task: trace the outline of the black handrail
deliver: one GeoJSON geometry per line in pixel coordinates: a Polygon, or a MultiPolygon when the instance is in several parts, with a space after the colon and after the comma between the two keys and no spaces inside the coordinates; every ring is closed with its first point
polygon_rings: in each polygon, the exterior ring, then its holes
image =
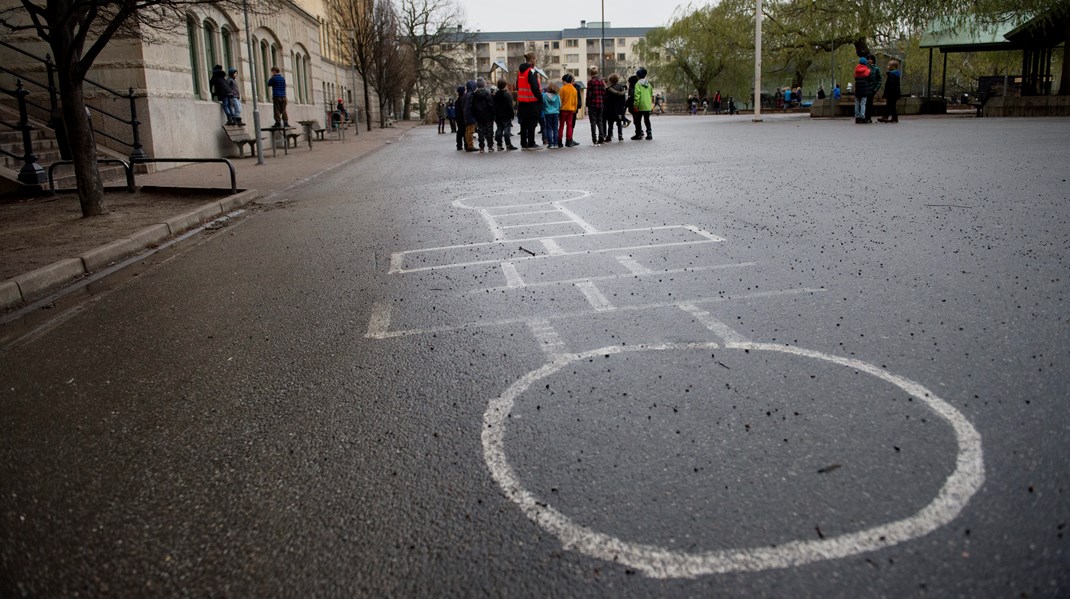
{"type": "MultiPolygon", "coordinates": [[[[36,81],[1,66],[0,71],[11,74],[47,91],[50,102],[48,107],[35,103],[30,103],[34,108],[48,115],[49,126],[56,132],[64,158],[68,158],[70,153],[66,137],[66,129],[59,106],[58,91],[55,81],[56,68],[50,56],[41,57],[0,39],[0,47],[8,48],[24,56],[43,63],[46,68],[48,84],[36,81]]],[[[130,118],[128,119],[90,104],[85,104],[90,110],[131,128],[132,141],[126,141],[104,131],[94,128],[94,133],[130,149],[129,154],[130,159],[140,159],[146,157],[140,138],[139,131],[140,122],[137,116],[136,100],[138,96],[131,87],[127,93],[120,92],[98,83],[86,77],[83,82],[115,96],[129,101],[130,118]]]]}
{"type": "MultiPolygon", "coordinates": [[[[4,122],[3,124],[9,128],[21,131],[24,151],[22,158],[24,164],[18,175],[18,182],[27,185],[42,185],[45,181],[45,171],[38,163],[38,159],[34,152],[30,133],[34,128],[29,122],[27,111],[27,105],[26,96],[30,93],[23,88],[22,80],[17,80],[15,91],[2,89],[3,93],[16,97],[19,113],[19,122],[15,124],[4,122]]],[[[17,158],[20,157],[4,150],[4,154],[17,158]]]]}
{"type": "MultiPolygon", "coordinates": [[[[97,164],[108,163],[114,164],[117,163],[122,165],[126,174],[127,186],[127,190],[130,194],[136,192],[135,180],[132,167],[129,162],[119,159],[98,159],[97,164]]],[[[48,167],[47,176],[50,191],[54,194],[56,193],[54,175],[54,170],[61,165],[73,165],[73,161],[69,160],[61,160],[53,163],[48,167]]]]}

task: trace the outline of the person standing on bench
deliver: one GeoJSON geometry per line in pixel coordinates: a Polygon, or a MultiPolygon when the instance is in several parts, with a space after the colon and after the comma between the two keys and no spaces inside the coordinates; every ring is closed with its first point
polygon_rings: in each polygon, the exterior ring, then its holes
{"type": "Polygon", "coordinates": [[[244,126],[246,124],[241,120],[242,108],[240,98],[240,85],[236,79],[237,72],[237,68],[230,68],[228,72],[228,76],[226,80],[227,91],[228,95],[224,100],[224,104],[229,104],[230,108],[229,115],[232,115],[234,125],[244,126]]]}
{"type": "Polygon", "coordinates": [[[228,102],[229,89],[226,79],[226,75],[221,65],[214,65],[210,81],[210,86],[213,97],[220,101],[224,112],[227,118],[226,125],[236,125],[237,117],[233,114],[231,105],[228,102]]]}
{"type": "Polygon", "coordinates": [[[272,75],[267,82],[272,91],[272,95],[274,119],[274,128],[289,127],[287,109],[286,82],[278,67],[272,67],[271,70],[272,75]]]}

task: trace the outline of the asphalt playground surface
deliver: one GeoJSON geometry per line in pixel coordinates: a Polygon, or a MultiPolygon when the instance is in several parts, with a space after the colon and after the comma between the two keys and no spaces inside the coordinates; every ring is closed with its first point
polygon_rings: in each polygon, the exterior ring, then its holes
{"type": "Polygon", "coordinates": [[[896,126],[774,115],[757,125],[747,117],[655,117],[653,139],[591,146],[585,121],[577,126],[579,148],[476,154],[455,151],[452,137],[422,126],[366,157],[286,190],[226,227],[196,236],[57,314],[0,352],[0,596],[555,596],[1056,597],[1070,595],[1070,467],[1070,309],[1070,164],[1065,149],[1070,119],[908,118],[896,126]]]}

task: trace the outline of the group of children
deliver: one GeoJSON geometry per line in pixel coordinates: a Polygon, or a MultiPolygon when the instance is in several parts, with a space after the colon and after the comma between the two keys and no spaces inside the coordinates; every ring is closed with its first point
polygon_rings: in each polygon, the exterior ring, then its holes
{"type": "MultiPolygon", "coordinates": [[[[871,123],[875,96],[882,86],[881,73],[874,57],[871,53],[868,57],[860,57],[854,72],[855,78],[855,124],[871,123]]],[[[887,80],[883,96],[886,100],[888,115],[877,120],[881,122],[898,123],[897,102],[901,95],[899,61],[891,60],[888,64],[887,80]]]]}
{"type": "Polygon", "coordinates": [[[437,111],[440,133],[445,133],[445,121],[448,116],[452,129],[455,118],[459,125],[456,129],[456,149],[473,152],[517,150],[557,149],[581,145],[574,140],[575,121],[581,108],[585,108],[591,126],[592,144],[596,146],[612,141],[615,125],[618,141],[623,141],[624,128],[635,122],[635,132],[631,140],[652,139],[650,116],[653,105],[653,90],[645,69],[641,68],[624,83],[617,74],[611,74],[606,82],[601,80],[597,67],[591,67],[586,85],[576,83],[572,74],[566,73],[559,84],[551,81],[543,88],[534,70],[534,55],[528,54],[519,69],[515,95],[508,82],[501,78],[497,83],[497,90],[491,93],[483,77],[457,87],[457,97],[450,103],[440,102],[437,111]],[[521,148],[512,144],[512,122],[519,115],[521,128],[521,148]],[[541,130],[542,143],[537,145],[534,140],[534,130],[537,125],[541,130]],[[581,100],[580,89],[585,92],[581,100]]]}

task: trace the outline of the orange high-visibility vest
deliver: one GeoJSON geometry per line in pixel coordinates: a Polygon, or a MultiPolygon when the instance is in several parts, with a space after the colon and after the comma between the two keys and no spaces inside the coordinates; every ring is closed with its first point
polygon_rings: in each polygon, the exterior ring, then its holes
{"type": "Polygon", "coordinates": [[[530,85],[529,76],[531,72],[531,67],[529,69],[519,73],[517,82],[518,102],[536,102],[537,100],[530,85]]]}

